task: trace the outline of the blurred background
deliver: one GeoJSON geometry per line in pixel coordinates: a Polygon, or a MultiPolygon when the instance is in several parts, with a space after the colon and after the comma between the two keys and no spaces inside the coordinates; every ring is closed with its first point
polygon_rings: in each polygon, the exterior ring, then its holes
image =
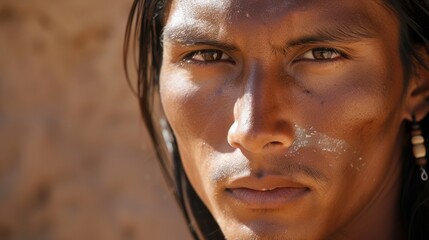
{"type": "Polygon", "coordinates": [[[122,47],[124,31],[131,0],[65,0],[61,1],[45,0],[32,1],[14,0],[0,0],[0,239],[62,240],[167,239],[190,239],[178,209],[162,178],[145,130],[140,118],[137,103],[126,82],[122,65],[122,47]]]}

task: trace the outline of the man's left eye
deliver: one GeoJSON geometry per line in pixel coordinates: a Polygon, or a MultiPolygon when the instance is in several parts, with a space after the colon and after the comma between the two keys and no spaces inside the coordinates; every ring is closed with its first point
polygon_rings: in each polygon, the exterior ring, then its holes
{"type": "Polygon", "coordinates": [[[298,60],[307,60],[324,61],[335,60],[344,57],[344,54],[340,51],[336,49],[330,48],[315,48],[306,52],[300,56],[298,60]]]}

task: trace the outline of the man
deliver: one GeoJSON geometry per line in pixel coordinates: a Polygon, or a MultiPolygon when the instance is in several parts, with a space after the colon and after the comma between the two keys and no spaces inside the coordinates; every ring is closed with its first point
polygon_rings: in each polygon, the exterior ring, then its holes
{"type": "MultiPolygon", "coordinates": [[[[136,1],[134,6],[141,15],[139,72],[140,93],[144,116],[155,144],[165,141],[174,157],[175,184],[178,196],[195,237],[203,239],[387,239],[423,239],[428,237],[428,189],[423,151],[409,157],[412,144],[424,148],[423,142],[410,141],[411,131],[405,126],[414,121],[416,140],[427,134],[429,86],[428,19],[429,5],[427,1],[402,1],[348,0],[297,1],[237,0],[208,1],[200,0],[174,0],[170,2],[136,1]],[[151,112],[151,99],[158,91],[168,126],[157,126],[158,117],[151,112]],[[409,167],[414,157],[418,166],[409,167]],[[421,216],[412,218],[417,209],[421,216]],[[401,195],[410,197],[401,202],[401,195]]],[[[158,154],[164,164],[168,164],[169,154],[159,147],[158,154]]]]}

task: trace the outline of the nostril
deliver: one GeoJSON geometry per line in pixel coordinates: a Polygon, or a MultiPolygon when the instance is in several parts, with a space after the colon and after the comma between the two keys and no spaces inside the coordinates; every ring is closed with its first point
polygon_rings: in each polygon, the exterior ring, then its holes
{"type": "Polygon", "coordinates": [[[268,143],[263,147],[266,148],[277,147],[281,147],[285,144],[279,141],[272,141],[268,143]]]}

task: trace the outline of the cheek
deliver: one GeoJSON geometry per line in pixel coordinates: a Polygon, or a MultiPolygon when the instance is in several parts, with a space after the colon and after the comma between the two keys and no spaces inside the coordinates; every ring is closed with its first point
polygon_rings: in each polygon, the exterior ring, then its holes
{"type": "Polygon", "coordinates": [[[401,64],[399,58],[383,56],[383,58],[373,60],[370,64],[360,68],[367,70],[363,72],[358,69],[347,74],[351,84],[339,89],[335,99],[328,99],[327,102],[334,102],[333,111],[329,114],[330,122],[336,123],[334,136],[343,139],[355,149],[357,158],[348,161],[340,167],[356,176],[355,181],[347,186],[343,185],[344,189],[349,189],[352,185],[362,193],[370,193],[386,179],[389,172],[397,174],[402,165],[399,158],[402,145],[401,140],[402,117],[404,101],[403,94],[405,88],[401,64]]]}
{"type": "MultiPolygon", "coordinates": [[[[161,100],[165,114],[172,128],[177,141],[183,165],[187,175],[197,193],[209,207],[207,193],[211,190],[209,175],[210,163],[212,158],[216,157],[215,153],[232,151],[227,143],[227,133],[230,123],[232,123],[232,108],[229,108],[225,102],[227,98],[220,97],[223,93],[214,90],[216,86],[205,84],[196,84],[192,77],[187,71],[175,68],[172,72],[165,69],[161,71],[160,92],[161,100]]],[[[207,81],[207,83],[212,83],[217,81],[207,81]]]]}
{"type": "MultiPolygon", "coordinates": [[[[232,100],[230,92],[227,79],[224,74],[214,74],[210,73],[214,69],[209,69],[203,73],[197,73],[181,68],[173,67],[170,69],[162,69],[161,76],[160,91],[162,104],[166,115],[174,131],[177,138],[184,144],[190,148],[194,148],[203,143],[207,143],[219,151],[231,151],[228,147],[226,134],[230,125],[233,121],[233,104],[229,104],[232,100]]],[[[218,72],[226,72],[223,70],[218,72]]]]}
{"type": "MultiPolygon", "coordinates": [[[[317,80],[326,84],[313,84],[314,90],[318,95],[312,105],[314,109],[314,118],[320,123],[326,123],[330,126],[320,126],[321,130],[329,128],[335,131],[334,136],[344,136],[352,141],[351,143],[359,145],[369,140],[377,142],[379,138],[387,134],[392,127],[392,122],[398,125],[397,120],[401,118],[403,102],[404,81],[400,59],[396,56],[390,56],[382,49],[374,53],[374,57],[364,62],[355,61],[357,62],[345,70],[340,70],[334,76],[318,78],[317,80]],[[336,126],[332,128],[334,122],[336,126]]],[[[307,114],[304,112],[312,112],[307,109],[301,114],[307,114]]]]}
{"type": "MultiPolygon", "coordinates": [[[[344,159],[340,161],[336,160],[331,161],[333,167],[327,170],[335,178],[350,178],[350,173],[355,177],[356,189],[364,188],[364,184],[359,186],[358,182],[380,177],[386,169],[393,157],[392,155],[398,147],[399,132],[402,121],[402,114],[404,83],[399,57],[391,57],[384,55],[380,52],[374,55],[380,58],[360,63],[358,62],[351,66],[341,69],[330,77],[308,78],[308,88],[312,94],[305,98],[310,99],[298,108],[298,115],[305,116],[306,126],[311,126],[329,136],[346,142],[350,147],[347,152],[334,159],[344,159]]],[[[338,180],[338,184],[347,183],[338,180]]],[[[366,186],[375,186],[372,182],[366,186]]],[[[344,189],[350,188],[344,185],[344,189]]]]}
{"type": "Polygon", "coordinates": [[[173,74],[172,71],[164,70],[161,73],[160,89],[161,101],[166,116],[175,132],[176,137],[185,138],[182,140],[190,140],[195,139],[194,133],[192,130],[192,126],[198,126],[204,122],[204,118],[200,117],[202,115],[194,111],[197,109],[202,110],[196,97],[200,89],[200,87],[194,84],[190,79],[189,74],[185,71],[180,71],[173,74]]]}
{"type": "Polygon", "coordinates": [[[347,113],[343,115],[344,121],[351,122],[361,122],[355,127],[351,128],[359,138],[360,143],[368,144],[372,140],[373,146],[380,142],[389,138],[396,137],[392,134],[399,129],[402,119],[404,82],[402,68],[400,64],[400,60],[392,56],[390,62],[388,55],[383,59],[374,59],[372,64],[366,68],[367,72],[362,72],[356,71],[353,75],[356,79],[356,85],[350,93],[352,100],[347,113]],[[385,65],[380,63],[386,62],[385,65]]]}

